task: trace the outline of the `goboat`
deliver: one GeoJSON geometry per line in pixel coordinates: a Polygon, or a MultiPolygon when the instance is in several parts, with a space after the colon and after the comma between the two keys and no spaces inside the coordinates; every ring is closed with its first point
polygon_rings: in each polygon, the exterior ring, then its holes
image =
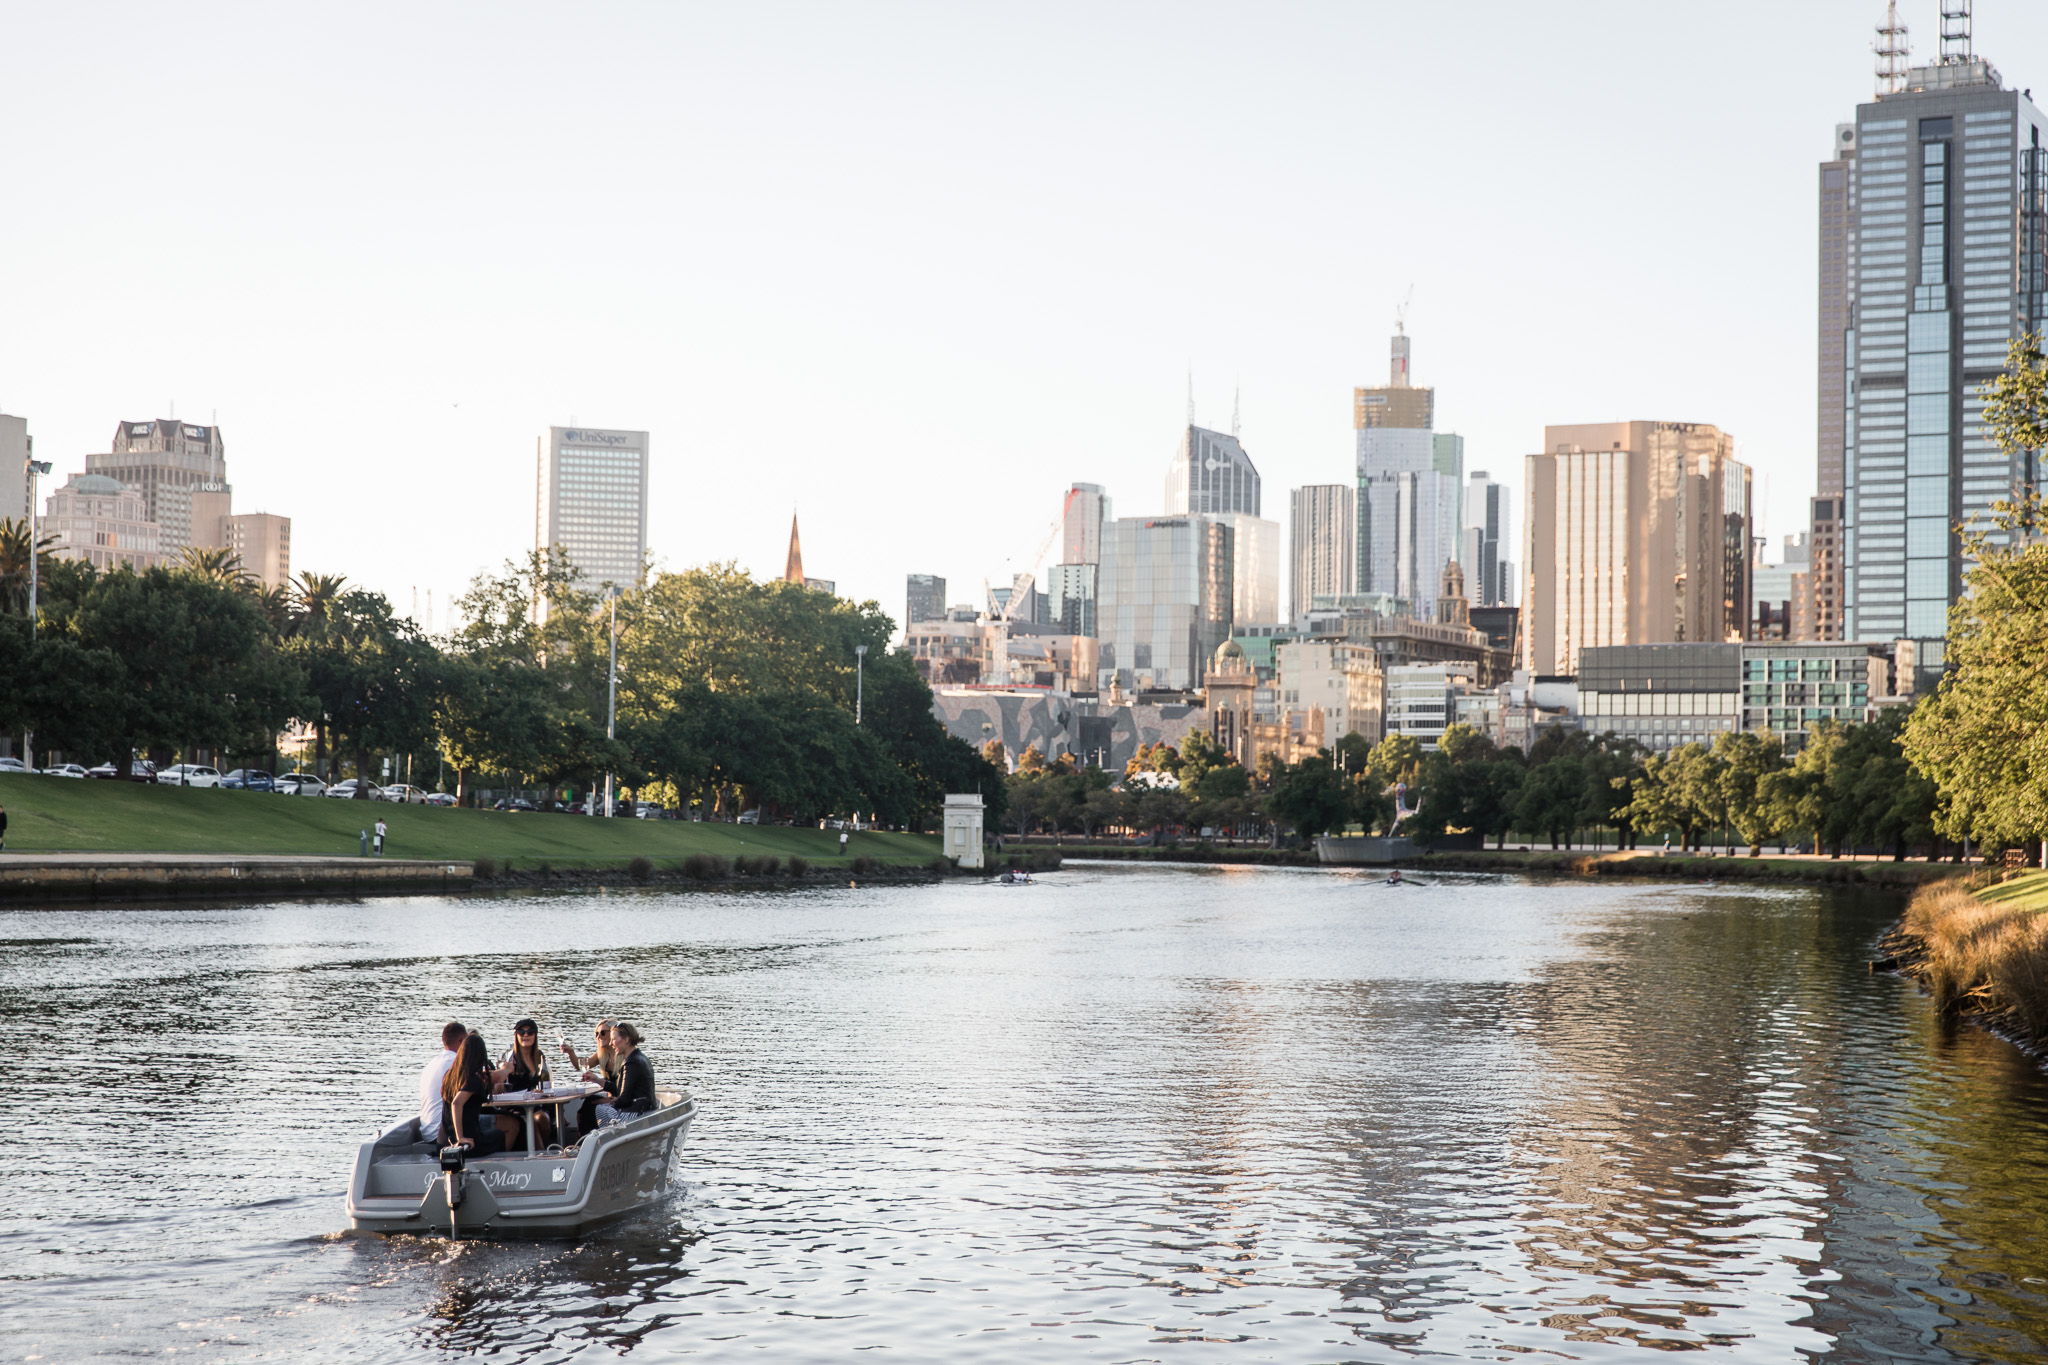
{"type": "Polygon", "coordinates": [[[657,1090],[658,1108],[626,1121],[597,1129],[575,1145],[478,1157],[420,1139],[418,1115],[409,1116],[360,1147],[345,1205],[351,1227],[360,1231],[500,1237],[574,1237],[657,1203],[669,1190],[671,1174],[697,1106],[691,1096],[657,1090]]]}

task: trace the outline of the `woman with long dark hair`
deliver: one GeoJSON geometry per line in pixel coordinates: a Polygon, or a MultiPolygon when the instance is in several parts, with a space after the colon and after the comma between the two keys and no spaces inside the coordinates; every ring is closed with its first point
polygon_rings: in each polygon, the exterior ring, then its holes
{"type": "Polygon", "coordinates": [[[615,1048],[620,1058],[620,1080],[614,1088],[591,1097],[596,1103],[596,1121],[601,1126],[626,1121],[660,1107],[651,1063],[640,1049],[641,1035],[632,1024],[621,1021],[613,1026],[612,1034],[615,1048]]]}
{"type": "Polygon", "coordinates": [[[480,1034],[471,1031],[464,1040],[443,1082],[444,1105],[440,1139],[444,1145],[467,1146],[473,1156],[493,1155],[504,1150],[505,1138],[495,1123],[486,1122],[483,1105],[494,1089],[488,1048],[480,1034]]]}
{"type": "MultiPolygon", "coordinates": [[[[537,1023],[529,1017],[514,1024],[514,1046],[506,1056],[498,1074],[506,1091],[529,1091],[546,1083],[550,1078],[548,1063],[537,1041],[537,1023]]],[[[524,1148],[524,1120],[515,1113],[498,1112],[495,1119],[509,1150],[524,1148]]],[[[544,1148],[553,1140],[553,1118],[544,1111],[537,1111],[534,1116],[537,1143],[544,1148]]]]}

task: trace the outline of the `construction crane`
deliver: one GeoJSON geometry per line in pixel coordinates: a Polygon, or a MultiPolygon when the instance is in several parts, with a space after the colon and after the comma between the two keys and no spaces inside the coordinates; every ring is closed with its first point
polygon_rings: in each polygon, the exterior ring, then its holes
{"type": "MultiPolygon", "coordinates": [[[[1062,531],[1063,517],[1052,521],[1027,564],[1026,572],[1013,576],[1011,594],[1000,610],[991,614],[991,620],[1008,622],[1019,595],[1018,587],[1021,579],[1023,592],[1028,594],[1035,586],[1035,577],[1038,566],[1045,557],[1053,541],[1062,531]]],[[[994,600],[988,581],[985,577],[983,581],[985,600],[993,605],[994,600]]]]}

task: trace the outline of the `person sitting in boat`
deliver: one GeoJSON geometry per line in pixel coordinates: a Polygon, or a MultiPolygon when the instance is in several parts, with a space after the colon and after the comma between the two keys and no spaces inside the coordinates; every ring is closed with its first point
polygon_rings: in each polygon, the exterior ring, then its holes
{"type": "Polygon", "coordinates": [[[621,1079],[617,1087],[594,1095],[596,1123],[601,1126],[622,1122],[655,1109],[659,1106],[651,1063],[640,1049],[641,1035],[630,1023],[621,1022],[613,1024],[612,1035],[615,1049],[620,1057],[621,1079]]]}
{"type": "MultiPolygon", "coordinates": [[[[616,1093],[620,1085],[620,1057],[614,1045],[612,1020],[606,1019],[599,1022],[593,1030],[598,1049],[587,1057],[579,1057],[566,1041],[562,1041],[561,1048],[574,1065],[583,1068],[581,1080],[599,1083],[607,1091],[616,1093]]],[[[574,1106],[578,1141],[597,1127],[595,1099],[585,1099],[574,1106]]]]}
{"type": "Polygon", "coordinates": [[[420,1140],[429,1143],[438,1141],[443,1110],[442,1084],[455,1060],[468,1031],[461,1023],[452,1021],[444,1025],[441,1034],[443,1046],[441,1052],[423,1068],[420,1080],[420,1113],[418,1123],[420,1140]]]}
{"type": "Polygon", "coordinates": [[[506,1139],[496,1124],[486,1120],[483,1105],[494,1089],[488,1049],[480,1033],[469,1032],[443,1082],[444,1100],[439,1140],[445,1145],[468,1147],[472,1156],[491,1155],[503,1151],[506,1139]]]}
{"type": "MultiPolygon", "coordinates": [[[[547,1061],[537,1042],[538,1032],[537,1023],[529,1017],[514,1024],[514,1046],[492,1078],[502,1090],[517,1092],[533,1090],[545,1084],[551,1077],[547,1061]]],[[[504,1137],[507,1150],[524,1147],[525,1121],[517,1114],[500,1111],[495,1116],[496,1123],[504,1137]]],[[[537,1111],[534,1116],[537,1142],[544,1147],[553,1140],[552,1117],[544,1111],[537,1111]]]]}

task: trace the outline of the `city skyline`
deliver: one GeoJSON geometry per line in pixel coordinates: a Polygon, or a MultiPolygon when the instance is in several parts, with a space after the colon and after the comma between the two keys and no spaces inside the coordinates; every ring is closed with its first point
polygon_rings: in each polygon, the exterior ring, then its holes
{"type": "MultiPolygon", "coordinates": [[[[1249,39],[1217,9],[1188,11],[1172,31],[1121,16],[822,16],[806,45],[741,14],[683,21],[643,10],[572,21],[514,8],[483,29],[429,14],[397,55],[292,14],[263,29],[139,8],[103,27],[62,9],[18,15],[9,39],[21,59],[0,111],[39,139],[8,171],[16,213],[0,226],[0,287],[18,324],[0,335],[0,410],[24,416],[60,476],[77,470],[122,413],[169,413],[235,433],[237,503],[293,510],[296,567],[340,573],[406,601],[416,585],[442,597],[530,543],[529,493],[502,470],[540,427],[592,420],[651,432],[689,473],[651,488],[649,542],[669,566],[733,559],[772,578],[781,552],[780,504],[799,494],[839,509],[806,528],[848,595],[893,602],[907,565],[867,532],[900,510],[862,471],[884,461],[919,485],[900,509],[931,529],[917,567],[965,581],[1029,551],[1048,513],[1010,490],[1046,426],[1063,433],[1052,488],[1080,476],[1133,495],[1156,485],[1161,431],[1183,413],[1192,366],[1199,422],[1226,427],[1234,396],[1273,490],[1333,481],[1349,435],[1346,390],[1378,369],[1387,328],[1412,285],[1409,330],[1429,339],[1415,381],[1443,387],[1438,429],[1463,432],[1469,467],[1510,469],[1548,422],[1656,412],[1741,432],[1767,536],[1801,529],[1814,477],[1812,388],[1753,377],[1815,372],[1814,329],[1806,307],[1775,322],[1784,300],[1816,298],[1814,163],[1872,85],[1870,39],[1881,5],[1728,6],[1712,26],[1618,8],[1563,27],[1508,5],[1482,10],[1454,68],[1391,65],[1382,81],[1355,82],[1348,53],[1432,43],[1441,17],[1303,7],[1280,12],[1249,39]],[[1731,243],[1721,214],[1661,224],[1657,233],[1541,211],[1560,185],[1599,183],[1681,147],[1697,193],[1744,205],[1759,227],[1731,243]],[[529,212],[537,184],[637,183],[652,161],[645,211],[611,221],[600,253],[569,210],[529,212]],[[545,70],[602,60],[643,91],[632,102],[542,109],[529,98],[545,70]],[[1157,119],[1188,66],[1227,65],[1246,100],[1157,119]],[[1442,169],[1508,125],[1545,149],[1469,184],[1442,169]],[[1652,355],[1615,325],[1640,300],[1696,320],[1652,355]],[[160,165],[205,194],[123,197],[119,216],[82,210],[160,165]],[[1361,128],[1401,127],[1372,175],[1331,175],[1361,128]],[[1600,89],[1527,91],[1526,71],[1543,64],[1601,73],[1600,89]],[[1200,216],[1161,212],[1193,178],[1239,185],[1200,216]],[[1011,71],[1055,79],[1061,102],[993,95],[1011,71]],[[1402,215],[1379,210],[1386,184],[1438,185],[1402,215]],[[834,195],[841,222],[825,235],[798,201],[834,195]],[[381,440],[408,452],[401,486],[369,454],[381,440]],[[1740,99],[1669,101],[1669,90],[1738,84],[1740,99]],[[949,524],[939,486],[978,504],[970,525],[949,524]],[[407,507],[465,506],[463,536],[407,507]],[[107,325],[111,318],[175,319],[175,349],[153,329],[107,325]],[[1593,111],[1634,99],[1659,118],[1616,121],[1593,111]],[[990,423],[1024,393],[1034,409],[1024,423],[990,423]],[[1514,205],[1523,227],[1503,243],[1492,225],[1514,205]],[[701,80],[655,79],[681,59],[701,80]],[[826,427],[850,433],[829,453],[815,439],[826,427]],[[985,213],[1024,195],[1032,214],[985,213]]],[[[1996,0],[1976,14],[1976,44],[2022,87],[2048,43],[2048,13],[1996,0]]],[[[1918,60],[1933,53],[1935,6],[1907,5],[1918,60]]]]}

